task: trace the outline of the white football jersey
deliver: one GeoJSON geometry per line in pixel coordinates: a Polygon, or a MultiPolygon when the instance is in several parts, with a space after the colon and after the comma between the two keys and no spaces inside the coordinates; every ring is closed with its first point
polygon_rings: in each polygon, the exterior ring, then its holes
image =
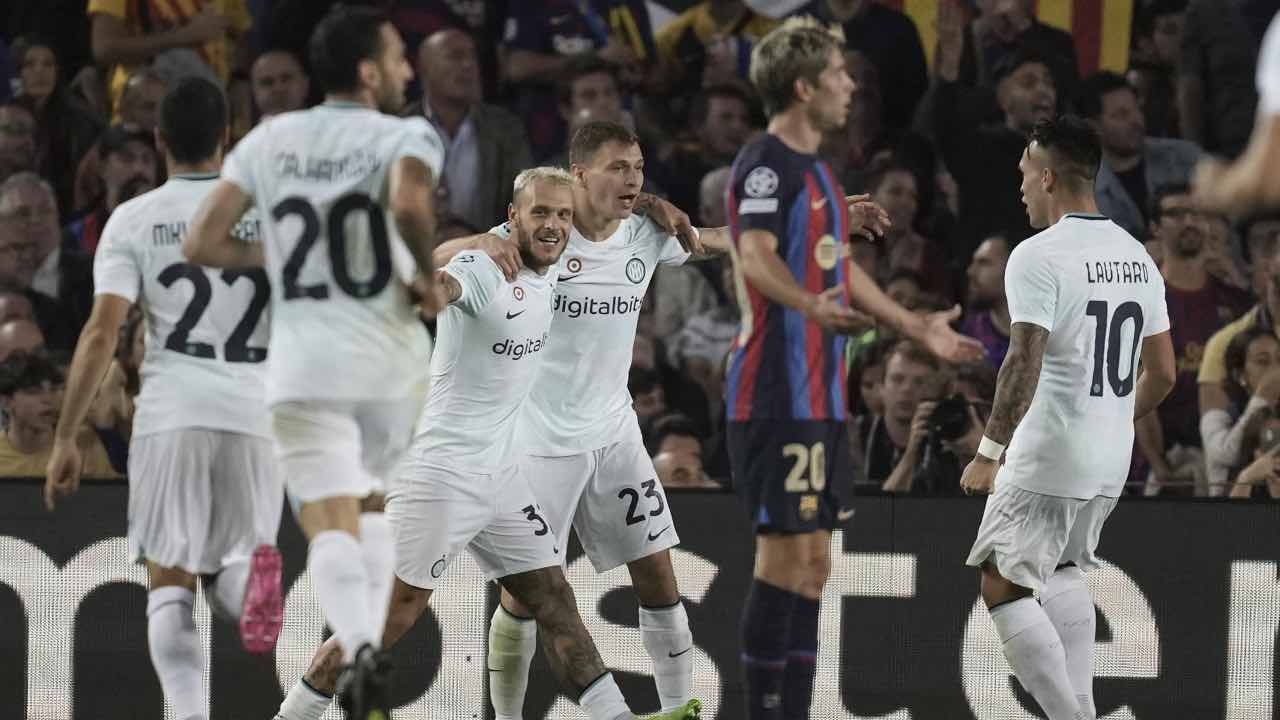
{"type": "Polygon", "coordinates": [[[388,174],[400,157],[419,157],[439,178],[443,154],[440,138],[423,118],[396,118],[353,103],[331,103],[274,117],[257,126],[226,159],[223,176],[251,196],[263,220],[266,267],[271,280],[273,316],[267,402],[314,399],[366,400],[402,398],[425,377],[431,342],[411,303],[408,289],[418,268],[387,209],[388,174]]]}
{"type": "Polygon", "coordinates": [[[1266,115],[1280,114],[1280,12],[1272,20],[1261,44],[1256,73],[1256,81],[1259,100],[1259,112],[1266,115]]]}
{"type": "Polygon", "coordinates": [[[431,364],[431,388],[419,421],[413,447],[415,454],[430,464],[481,473],[497,471],[512,466],[524,449],[517,446],[515,433],[518,416],[533,386],[548,343],[556,281],[556,267],[541,276],[526,268],[509,285],[497,265],[484,253],[469,251],[458,254],[444,269],[462,286],[462,295],[438,317],[436,349],[431,364]]]}
{"type": "Polygon", "coordinates": [[[1054,225],[1016,246],[1006,267],[1006,287],[1011,323],[1032,323],[1050,331],[1034,398],[1008,445],[1006,460],[997,480],[1042,494],[1083,499],[1120,495],[1129,467],[1134,441],[1134,404],[1143,338],[1170,330],[1162,275],[1140,242],[1101,215],[1068,214],[1054,225]]]}
{"type": "MultiPolygon", "coordinates": [[[[206,428],[269,437],[265,393],[270,287],[264,270],[226,271],[190,265],[180,249],[191,218],[218,178],[212,175],[174,175],[162,186],[120,205],[107,221],[94,262],[95,293],[116,295],[139,305],[145,316],[146,346],[133,425],[134,437],[183,428],[206,428]]],[[[261,242],[262,230],[256,211],[249,211],[237,226],[234,233],[247,242],[261,242]]]]}
{"type": "MultiPolygon", "coordinates": [[[[551,336],[541,371],[520,423],[521,448],[529,455],[562,456],[591,451],[639,435],[638,423],[627,386],[640,308],[657,265],[681,265],[690,257],[677,240],[644,216],[634,214],[622,221],[614,234],[602,242],[592,242],[573,229],[559,264],[551,336]]],[[[510,230],[502,226],[490,231],[506,237],[510,230]]]]}

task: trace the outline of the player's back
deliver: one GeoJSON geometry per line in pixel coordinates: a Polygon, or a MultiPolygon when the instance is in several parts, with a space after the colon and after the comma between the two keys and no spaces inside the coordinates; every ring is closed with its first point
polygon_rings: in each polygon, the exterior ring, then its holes
{"type": "Polygon", "coordinates": [[[224,175],[253,197],[264,222],[266,266],[272,281],[273,321],[269,400],[318,399],[362,400],[401,397],[423,377],[431,343],[411,303],[409,288],[418,269],[388,210],[388,177],[398,158],[417,156],[439,177],[442,155],[440,140],[424,120],[395,118],[358,105],[330,102],[309,110],[284,114],[262,124],[241,142],[227,160],[224,175]]]}
{"type": "MultiPolygon", "coordinates": [[[[269,323],[269,284],[264,270],[224,271],[195,266],[184,260],[181,245],[192,216],[216,183],[216,175],[177,175],[158,188],[117,207],[104,229],[102,243],[95,257],[96,292],[120,295],[136,302],[146,316],[146,346],[132,435],[137,436],[181,428],[219,429],[268,437],[264,392],[269,323]]],[[[233,233],[245,242],[261,242],[261,224],[255,211],[248,212],[233,233]]]]}
{"type": "Polygon", "coordinates": [[[1134,434],[1134,404],[1143,338],[1169,329],[1163,278],[1143,246],[1125,231],[1102,216],[1069,214],[1050,228],[1023,242],[1011,254],[1006,274],[1012,321],[1033,323],[1050,330],[1038,384],[1031,405],[1012,438],[1001,478],[1028,490],[1065,497],[1090,498],[1097,495],[1118,496],[1129,468],[1134,434]]]}

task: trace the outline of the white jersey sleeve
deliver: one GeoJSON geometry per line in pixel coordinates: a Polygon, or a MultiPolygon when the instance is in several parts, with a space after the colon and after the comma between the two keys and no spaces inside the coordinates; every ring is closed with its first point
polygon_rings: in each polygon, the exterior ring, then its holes
{"type": "Polygon", "coordinates": [[[1261,46],[1258,61],[1256,79],[1259,102],[1259,112],[1267,115],[1280,114],[1280,13],[1272,19],[1261,46]]]}
{"type": "Polygon", "coordinates": [[[1014,249],[1009,258],[1006,270],[1006,292],[1011,323],[1031,323],[1052,332],[1054,328],[1058,291],[1058,281],[1051,265],[1041,253],[1036,252],[1038,245],[1024,244],[1014,249]]]}
{"type": "Polygon", "coordinates": [[[473,316],[479,314],[494,299],[505,282],[505,278],[493,260],[483,253],[476,251],[465,251],[454,257],[442,270],[457,280],[462,290],[461,297],[452,304],[473,316]]]}
{"type": "Polygon", "coordinates": [[[258,197],[259,189],[253,179],[253,163],[250,159],[256,157],[255,150],[261,143],[261,139],[267,131],[268,119],[253,130],[238,142],[232,150],[224,159],[220,177],[234,184],[252,199],[258,197]]]}
{"type": "Polygon", "coordinates": [[[105,225],[100,243],[94,258],[94,283],[95,295],[110,294],[121,297],[132,303],[137,303],[142,281],[142,269],[127,237],[138,231],[131,212],[114,212],[105,225]]]}
{"type": "Polygon", "coordinates": [[[1152,279],[1153,283],[1158,289],[1158,293],[1152,303],[1153,315],[1151,315],[1144,327],[1142,335],[1143,339],[1171,330],[1171,323],[1167,305],[1165,284],[1162,276],[1157,272],[1152,279]]]}
{"type": "Polygon", "coordinates": [[[641,242],[654,244],[658,247],[657,263],[663,265],[681,265],[688,261],[690,253],[684,249],[677,237],[668,233],[650,218],[646,218],[637,230],[641,242]]]}
{"type": "MultiPolygon", "coordinates": [[[[444,149],[441,139],[424,118],[420,117],[405,118],[405,129],[402,142],[396,153],[396,158],[412,157],[422,160],[434,173],[444,166],[444,149]]],[[[439,181],[438,176],[432,179],[437,185],[439,181]]]]}

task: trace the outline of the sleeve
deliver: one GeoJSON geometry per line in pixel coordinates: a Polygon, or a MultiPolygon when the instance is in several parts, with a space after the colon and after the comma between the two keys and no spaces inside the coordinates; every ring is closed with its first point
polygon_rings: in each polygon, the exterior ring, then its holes
{"type": "Polygon", "coordinates": [[[642,247],[651,244],[657,248],[656,263],[660,265],[682,265],[689,259],[690,253],[685,250],[675,235],[668,234],[650,218],[646,218],[644,223],[639,230],[642,247]]]}
{"type": "Polygon", "coordinates": [[[1280,114],[1280,14],[1277,14],[1272,20],[1262,43],[1258,59],[1256,83],[1259,100],[1259,112],[1267,115],[1280,114]]]}
{"type": "Polygon", "coordinates": [[[437,132],[424,118],[415,117],[401,120],[405,124],[404,135],[396,155],[397,159],[403,157],[414,157],[422,160],[432,170],[433,182],[438,183],[443,171],[444,155],[444,146],[437,132]]]}
{"type": "Polygon", "coordinates": [[[1223,410],[1210,410],[1201,417],[1200,428],[1206,461],[1212,464],[1228,468],[1234,467],[1238,463],[1245,429],[1253,415],[1260,411],[1268,409],[1271,405],[1264,399],[1254,396],[1249,401],[1243,413],[1233,424],[1230,414],[1223,410]]]}
{"type": "Polygon", "coordinates": [[[1197,384],[1216,383],[1224,382],[1227,378],[1227,374],[1225,366],[1225,355],[1226,349],[1231,340],[1239,331],[1238,327],[1233,324],[1225,327],[1212,335],[1205,346],[1197,378],[1197,384]]]}
{"type": "Polygon", "coordinates": [[[1009,259],[1006,269],[1006,292],[1011,323],[1025,322],[1034,324],[1052,332],[1055,320],[1058,291],[1057,280],[1048,259],[1034,252],[1036,246],[1024,244],[1015,249],[1009,259]]]}
{"type": "Polygon", "coordinates": [[[504,43],[508,48],[540,53],[552,53],[548,40],[551,36],[543,10],[539,7],[540,3],[526,2],[514,2],[509,4],[503,37],[504,43]]]}
{"type": "Polygon", "coordinates": [[[123,20],[127,20],[127,0],[89,0],[86,11],[87,15],[102,14],[112,16],[123,20]]]}
{"type": "Polygon", "coordinates": [[[256,155],[254,150],[267,126],[264,122],[239,141],[224,160],[220,176],[238,187],[252,198],[257,196],[256,187],[253,181],[253,171],[252,160],[256,155]]]}
{"type": "Polygon", "coordinates": [[[103,231],[101,241],[94,258],[94,291],[96,295],[109,294],[125,298],[131,303],[136,303],[141,287],[141,268],[128,242],[129,236],[134,230],[128,218],[130,213],[117,210],[109,219],[103,231]]]}
{"type": "Polygon", "coordinates": [[[1158,270],[1153,268],[1157,281],[1156,286],[1157,296],[1153,298],[1152,311],[1149,319],[1144,325],[1143,334],[1144,338],[1153,336],[1168,331],[1171,325],[1167,306],[1165,284],[1158,270]]]}
{"type": "Polygon", "coordinates": [[[467,251],[457,254],[442,270],[451,275],[462,287],[461,297],[453,304],[469,314],[476,315],[488,305],[505,283],[505,278],[499,268],[486,254],[475,251],[467,251]]]}
{"type": "Polygon", "coordinates": [[[730,224],[736,228],[735,238],[748,230],[763,230],[774,234],[778,239],[780,246],[786,243],[787,215],[782,198],[781,174],[784,170],[776,162],[770,163],[766,158],[738,170],[732,180],[731,189],[727,197],[726,215],[732,219],[730,224]]]}
{"type": "Polygon", "coordinates": [[[505,222],[492,228],[487,232],[505,240],[510,237],[512,231],[509,222],[505,222]]]}

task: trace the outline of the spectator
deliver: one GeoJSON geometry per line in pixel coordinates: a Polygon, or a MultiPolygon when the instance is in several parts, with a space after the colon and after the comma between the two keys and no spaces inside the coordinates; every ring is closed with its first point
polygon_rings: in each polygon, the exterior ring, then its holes
{"type": "Polygon", "coordinates": [[[1274,409],[1269,408],[1253,417],[1245,431],[1244,456],[1252,461],[1236,475],[1229,496],[1234,499],[1263,498],[1280,499],[1280,454],[1280,418],[1274,409]]]}
{"type": "Polygon", "coordinates": [[[1252,272],[1250,285],[1254,294],[1260,297],[1265,295],[1266,289],[1268,264],[1267,259],[1271,257],[1280,244],[1280,213],[1255,215],[1244,222],[1241,229],[1244,250],[1247,254],[1244,259],[1249,263],[1252,272]]]}
{"type": "Polygon", "coordinates": [[[908,310],[917,311],[922,309],[925,305],[925,283],[923,278],[913,270],[904,268],[893,271],[889,274],[884,284],[884,291],[887,296],[908,310]]]}
{"type": "MultiPolygon", "coordinates": [[[[707,397],[693,380],[685,377],[667,362],[667,355],[661,343],[653,338],[644,328],[642,320],[633,347],[632,370],[645,370],[655,372],[662,389],[662,405],[651,404],[647,406],[655,415],[665,413],[668,408],[673,412],[678,412],[690,418],[701,431],[707,432],[710,426],[707,397]]],[[[648,382],[643,375],[636,379],[643,384],[648,382]]],[[[647,402],[653,403],[656,399],[652,395],[647,398],[647,402]]],[[[642,308],[642,318],[645,314],[642,308]]]]}
{"type": "Polygon", "coordinates": [[[36,161],[36,126],[35,113],[29,102],[18,100],[8,100],[0,104],[0,184],[15,173],[34,170],[36,161]]]}
{"type": "Polygon", "coordinates": [[[509,4],[504,41],[507,47],[504,76],[517,89],[517,111],[526,121],[535,159],[547,158],[565,144],[564,124],[555,111],[554,97],[549,89],[565,74],[573,57],[592,53],[621,73],[625,82],[637,85],[646,75],[656,55],[646,3],[642,0],[545,0],[541,2],[513,2],[509,4]]]}
{"type": "Polygon", "coordinates": [[[29,319],[14,319],[0,323],[0,363],[19,352],[28,353],[42,352],[45,348],[44,336],[37,324],[29,319]]]}
{"type": "MultiPolygon", "coordinates": [[[[1066,97],[1070,97],[1078,80],[1079,71],[1074,39],[1070,33],[1041,23],[1035,15],[1036,0],[977,0],[979,15],[969,24],[972,42],[967,44],[964,62],[964,77],[973,82],[994,88],[999,84],[1000,67],[1014,56],[1029,49],[1035,49],[1051,72],[1055,87],[1066,97]]],[[[948,4],[954,0],[942,0],[948,4]]]]}
{"type": "Polygon", "coordinates": [[[865,429],[873,419],[885,414],[883,390],[887,357],[895,342],[880,340],[869,344],[862,348],[852,360],[848,378],[850,417],[852,418],[851,427],[859,429],[855,431],[855,437],[865,437],[865,429]]]}
{"type": "Polygon", "coordinates": [[[436,128],[445,144],[445,165],[438,190],[444,196],[437,209],[473,228],[487,229],[496,217],[504,217],[512,195],[512,182],[519,171],[531,165],[530,149],[519,119],[503,108],[483,103],[479,64],[475,43],[465,31],[446,28],[433,34],[419,46],[418,71],[424,86],[423,99],[406,109],[405,115],[420,113],[436,128]]]}
{"type": "Polygon", "coordinates": [[[628,389],[631,394],[635,411],[644,435],[649,436],[653,421],[667,413],[667,407],[664,390],[660,376],[656,370],[642,367],[633,367],[630,371],[628,385],[628,389]]]}
{"type": "MultiPolygon", "coordinates": [[[[135,126],[148,133],[153,132],[158,122],[159,106],[167,87],[163,79],[154,71],[148,68],[142,68],[130,75],[125,85],[120,102],[120,125],[135,126]]],[[[79,164],[76,174],[73,213],[80,214],[89,209],[102,195],[104,191],[101,175],[100,145],[96,142],[86,153],[79,164]]]]}
{"type": "Polygon", "coordinates": [[[692,421],[683,415],[670,414],[659,418],[654,422],[651,437],[653,452],[652,458],[656,472],[664,488],[698,489],[703,488],[720,488],[719,484],[709,478],[704,471],[703,460],[703,440],[692,421]]]}
{"type": "Polygon", "coordinates": [[[60,207],[70,213],[74,200],[75,173],[78,163],[94,142],[101,126],[90,110],[74,99],[66,88],[58,60],[50,43],[40,39],[28,39],[22,43],[20,53],[22,96],[29,98],[35,111],[36,169],[55,187],[60,207]]]}
{"type": "Polygon", "coordinates": [[[119,113],[121,95],[129,74],[141,65],[154,64],[169,83],[193,73],[205,75],[226,87],[231,77],[236,46],[231,37],[248,31],[251,21],[245,0],[193,0],[189,3],[131,2],[124,0],[89,0],[87,10],[92,26],[92,49],[95,60],[101,65],[115,66],[108,84],[112,107],[119,113]]]}
{"type": "Polygon", "coordinates": [[[35,315],[32,303],[20,286],[16,286],[6,283],[0,283],[0,325],[15,320],[23,320],[35,322],[35,315]]]}
{"type": "MultiPolygon", "coordinates": [[[[52,361],[38,354],[16,352],[0,363],[0,398],[7,421],[4,432],[0,437],[0,477],[43,477],[53,443],[53,435],[59,411],[64,383],[64,372],[52,361]]],[[[117,478],[121,475],[112,469],[105,450],[91,429],[84,428],[77,439],[84,458],[83,477],[90,479],[117,478]]]]}
{"type": "Polygon", "coordinates": [[[66,226],[74,248],[91,256],[95,253],[103,229],[112,212],[124,201],[123,192],[126,185],[132,181],[142,181],[148,189],[156,187],[158,162],[153,135],[136,126],[114,125],[104,131],[98,144],[101,193],[86,210],[66,226]]]}
{"type": "Polygon", "coordinates": [[[1148,137],[1145,130],[1145,119],[1139,108],[1137,94],[1123,78],[1111,72],[1099,72],[1082,81],[1076,109],[1098,132],[1104,157],[1094,185],[1099,211],[1141,241],[1146,239],[1148,222],[1147,209],[1152,206],[1152,191],[1159,186],[1187,183],[1201,153],[1194,144],[1183,140],[1148,137]]]}
{"type": "Polygon", "coordinates": [[[263,119],[279,114],[305,108],[310,90],[310,80],[300,59],[290,51],[282,49],[273,49],[260,54],[250,67],[250,80],[256,114],[263,119]]]}
{"type": "Polygon", "coordinates": [[[943,296],[950,296],[950,280],[948,266],[949,255],[943,247],[917,232],[917,222],[921,206],[919,178],[911,168],[898,164],[891,164],[870,177],[867,188],[873,200],[889,214],[891,223],[883,238],[886,254],[888,273],[905,270],[918,274],[922,282],[921,289],[943,296]]]}
{"type": "Polygon", "coordinates": [[[1179,117],[1183,137],[1198,144],[1207,152],[1232,157],[1239,155],[1246,145],[1253,125],[1258,97],[1254,84],[1260,39],[1268,17],[1276,11],[1275,2],[1222,2],[1218,0],[1190,0],[1186,12],[1177,87],[1179,117]],[[1252,17],[1254,11],[1267,16],[1252,17]]]}
{"type": "Polygon", "coordinates": [[[736,300],[732,263],[726,258],[720,261],[720,280],[726,301],[721,303],[712,302],[704,309],[690,316],[667,345],[670,364],[679,369],[685,377],[698,384],[708,398],[708,409],[713,416],[721,404],[726,355],[739,331],[739,312],[736,300]]]}
{"type": "Polygon", "coordinates": [[[1253,327],[1234,336],[1226,348],[1224,363],[1226,378],[1221,387],[1229,401],[1225,408],[1207,411],[1202,415],[1201,428],[1206,462],[1207,482],[1211,496],[1220,496],[1226,491],[1231,473],[1240,468],[1249,456],[1244,450],[1245,437],[1253,419],[1260,414],[1273,412],[1280,401],[1280,342],[1269,328],[1253,327]]]}
{"type": "Polygon", "coordinates": [[[0,186],[0,247],[7,246],[14,263],[6,279],[33,291],[28,297],[32,300],[37,318],[51,349],[72,350],[92,304],[92,261],[81,253],[63,246],[55,196],[48,183],[32,172],[13,175],[0,186]]]}
{"type": "Polygon", "coordinates": [[[916,106],[928,87],[928,71],[925,54],[915,23],[902,12],[874,0],[814,0],[806,11],[822,19],[839,24],[843,30],[847,48],[863,54],[876,69],[881,82],[884,124],[894,128],[905,128],[911,124],[916,106]]]}
{"type": "MultiPolygon", "coordinates": [[[[683,210],[697,212],[700,208],[700,186],[702,178],[715,168],[730,165],[752,131],[751,120],[751,96],[741,86],[734,84],[722,84],[705,88],[695,96],[690,116],[690,126],[695,136],[686,141],[669,144],[662,154],[663,177],[659,178],[659,183],[668,193],[670,201],[683,210]]],[[[710,226],[698,216],[692,219],[695,226],[706,227],[710,226]]]]}
{"type": "Polygon", "coordinates": [[[1004,280],[1006,266],[1012,248],[1007,238],[1001,235],[994,235],[984,240],[977,248],[967,270],[967,306],[968,314],[961,327],[961,332],[980,341],[985,348],[988,363],[997,370],[1001,367],[1008,350],[1011,324],[1004,280]]]}
{"type": "Polygon", "coordinates": [[[894,470],[907,455],[912,455],[911,464],[917,463],[926,428],[924,423],[913,423],[920,405],[930,397],[935,397],[939,388],[940,361],[936,357],[913,343],[904,341],[896,344],[888,351],[882,392],[883,414],[872,419],[861,439],[861,445],[864,449],[864,475],[868,481],[880,486],[887,481],[894,470]]]}
{"type": "Polygon", "coordinates": [[[1176,100],[1176,73],[1180,64],[1182,40],[1187,0],[1153,0],[1137,11],[1135,17],[1135,46],[1131,54],[1130,67],[1125,77],[1137,94],[1140,108],[1142,109],[1148,134],[1155,137],[1180,137],[1176,100]]]}
{"type": "Polygon", "coordinates": [[[727,218],[725,204],[725,195],[731,174],[731,169],[728,165],[706,173],[702,178],[699,184],[699,193],[698,216],[701,220],[701,224],[694,223],[700,227],[722,227],[727,225],[727,218]]]}
{"type": "Polygon", "coordinates": [[[664,84],[668,88],[705,87],[735,79],[746,79],[752,46],[777,25],[778,21],[749,10],[742,0],[705,0],[687,9],[655,34],[655,44],[661,64],[664,84]]]}

